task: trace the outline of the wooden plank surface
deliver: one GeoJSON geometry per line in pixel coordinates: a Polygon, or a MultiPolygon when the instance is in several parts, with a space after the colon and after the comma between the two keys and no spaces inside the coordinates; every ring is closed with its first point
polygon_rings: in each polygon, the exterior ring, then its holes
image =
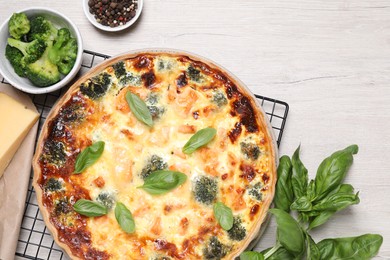
{"type": "MultiPolygon", "coordinates": [[[[327,237],[351,236],[366,233],[380,233],[385,237],[378,259],[390,259],[390,137],[390,1],[368,0],[322,0],[276,0],[272,1],[256,0],[233,1],[215,0],[188,1],[184,0],[146,0],[144,10],[138,22],[130,29],[120,33],[105,33],[94,28],[84,16],[81,1],[18,0],[11,3],[1,0],[0,23],[4,22],[11,13],[32,6],[46,6],[62,12],[77,24],[84,39],[85,49],[115,55],[134,49],[159,47],[181,49],[204,56],[224,66],[246,83],[253,92],[286,101],[290,106],[290,112],[279,154],[292,154],[298,144],[302,145],[302,158],[312,178],[320,161],[329,154],[352,143],[359,144],[360,150],[346,180],[360,191],[361,203],[338,214],[328,223],[314,232],[315,241],[327,237]]],[[[275,224],[273,220],[257,248],[262,249],[275,243],[275,224]]]]}

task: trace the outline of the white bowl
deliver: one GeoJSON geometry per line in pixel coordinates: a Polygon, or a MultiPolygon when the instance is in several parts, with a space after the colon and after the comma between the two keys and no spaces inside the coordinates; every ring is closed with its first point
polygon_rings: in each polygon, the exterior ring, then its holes
{"type": "Polygon", "coordinates": [[[29,19],[39,15],[42,15],[52,22],[55,27],[60,28],[67,27],[70,31],[72,36],[76,38],[78,46],[78,51],[75,63],[71,71],[67,75],[62,77],[60,81],[48,87],[38,87],[33,85],[27,78],[23,78],[17,75],[10,63],[5,56],[5,49],[7,44],[7,40],[10,36],[8,30],[8,23],[10,17],[4,22],[0,28],[0,58],[3,62],[0,62],[0,74],[14,87],[25,92],[35,94],[41,94],[55,91],[67,85],[77,74],[81,66],[83,51],[83,46],[81,34],[74,23],[68,18],[62,14],[52,9],[41,7],[30,8],[17,11],[17,13],[25,13],[29,19]]]}
{"type": "Polygon", "coordinates": [[[84,13],[87,18],[93,25],[99,29],[109,32],[114,32],[123,30],[129,27],[136,22],[136,21],[139,17],[142,11],[143,7],[143,0],[138,0],[138,7],[137,7],[135,16],[129,21],[123,25],[122,25],[115,27],[106,26],[101,24],[97,22],[93,14],[90,13],[89,10],[88,0],[83,0],[83,7],[84,13]]]}

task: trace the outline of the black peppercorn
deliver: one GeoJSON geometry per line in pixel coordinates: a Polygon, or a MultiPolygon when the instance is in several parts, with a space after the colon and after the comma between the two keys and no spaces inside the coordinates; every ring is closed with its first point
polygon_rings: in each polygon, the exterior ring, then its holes
{"type": "Polygon", "coordinates": [[[97,22],[103,25],[111,27],[115,27],[123,25],[132,19],[136,15],[136,11],[138,7],[137,4],[137,0],[89,0],[88,3],[90,13],[93,14],[97,22]]]}

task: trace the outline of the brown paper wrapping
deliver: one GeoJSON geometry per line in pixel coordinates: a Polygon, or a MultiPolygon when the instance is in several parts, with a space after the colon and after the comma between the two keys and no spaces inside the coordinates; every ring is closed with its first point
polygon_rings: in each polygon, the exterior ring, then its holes
{"type": "MultiPolygon", "coordinates": [[[[27,194],[31,168],[31,160],[33,155],[37,129],[38,127],[38,121],[32,128],[23,141],[15,155],[6,169],[3,176],[0,179],[0,260],[10,260],[15,258],[15,253],[22,219],[25,207],[26,194],[27,194]]],[[[36,111],[36,109],[30,98],[25,94],[13,88],[12,86],[0,83],[0,92],[5,93],[34,111],[36,111]]],[[[0,113],[6,113],[6,111],[0,111],[0,113]]]]}

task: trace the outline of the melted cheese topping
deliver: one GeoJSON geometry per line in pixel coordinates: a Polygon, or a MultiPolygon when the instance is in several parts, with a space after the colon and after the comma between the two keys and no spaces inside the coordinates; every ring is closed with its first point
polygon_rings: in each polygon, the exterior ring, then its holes
{"type": "Polygon", "coordinates": [[[150,79],[142,77],[143,83],[124,84],[117,77],[113,67],[108,67],[103,71],[111,75],[111,82],[106,94],[101,98],[93,100],[93,108],[82,123],[68,126],[78,147],[72,149],[79,152],[89,144],[99,141],[105,141],[104,152],[97,162],[88,168],[81,174],[69,176],[70,182],[78,184],[87,190],[91,199],[95,201],[102,192],[106,192],[125,205],[132,212],[136,227],[135,234],[126,234],[116,221],[113,207],[106,216],[87,219],[86,224],[91,234],[91,246],[99,251],[107,252],[112,259],[157,259],[163,256],[187,259],[198,259],[204,257],[208,241],[212,236],[217,237],[226,250],[226,257],[241,245],[244,238],[234,239],[220,227],[213,215],[213,203],[208,205],[197,201],[194,195],[194,184],[200,176],[209,176],[217,181],[217,195],[215,201],[221,201],[233,210],[234,216],[240,219],[247,236],[258,225],[257,220],[269,206],[268,202],[263,207],[263,201],[271,201],[267,186],[274,184],[274,165],[270,141],[265,132],[265,126],[259,126],[258,132],[249,132],[240,122],[240,117],[232,113],[233,101],[228,99],[225,86],[217,79],[200,68],[174,57],[161,55],[146,58],[147,66],[139,69],[140,59],[126,60],[124,64],[128,74],[138,77],[152,71],[154,75],[151,86],[144,86],[150,83],[150,79]],[[163,195],[151,195],[138,187],[143,184],[142,172],[151,157],[156,155],[162,158],[168,169],[183,172],[188,176],[187,181],[177,188],[163,195]],[[129,108],[124,95],[129,91],[135,93],[150,106],[155,106],[161,114],[155,119],[153,127],[148,127],[137,119],[129,108]],[[217,136],[209,143],[188,156],[182,152],[183,146],[195,132],[206,127],[214,127],[217,131],[217,136]],[[234,141],[229,135],[236,127],[239,123],[241,131],[234,141]],[[243,146],[249,144],[256,148],[245,154],[243,146]],[[223,100],[220,104],[216,98],[216,95],[223,100]],[[196,70],[191,77],[191,67],[196,70]],[[179,78],[184,73],[185,79],[179,78]]]}

